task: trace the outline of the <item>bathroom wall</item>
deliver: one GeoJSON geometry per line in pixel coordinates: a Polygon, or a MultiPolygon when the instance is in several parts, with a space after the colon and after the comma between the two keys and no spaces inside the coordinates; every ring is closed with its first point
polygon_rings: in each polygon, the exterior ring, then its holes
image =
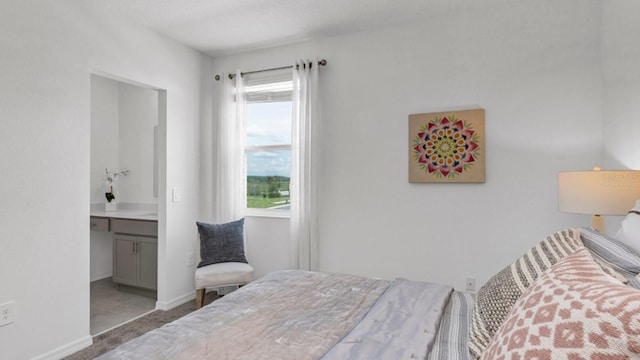
{"type": "MultiPolygon", "coordinates": [[[[114,169],[118,168],[119,158],[119,146],[113,144],[118,144],[119,122],[119,90],[117,81],[98,76],[92,75],[91,82],[91,203],[101,204],[105,202],[104,188],[102,182],[102,178],[105,173],[105,168],[114,169]]],[[[90,231],[90,280],[93,281],[112,276],[112,234],[108,232],[90,231]]]]}
{"type": "Polygon", "coordinates": [[[118,144],[119,124],[119,89],[117,81],[94,75],[91,75],[91,203],[105,203],[105,191],[103,183],[103,177],[105,174],[105,168],[112,170],[119,168],[119,148],[118,144]]]}
{"type": "MultiPolygon", "coordinates": [[[[158,122],[158,95],[157,91],[91,74],[91,204],[101,209],[106,200],[104,183],[105,167],[111,172],[128,171],[126,176],[118,175],[118,187],[116,191],[116,200],[121,208],[127,204],[157,204],[157,197],[154,197],[154,175],[156,171],[154,164],[154,129],[158,122]]],[[[90,231],[90,280],[93,281],[112,276],[112,232],[90,231]]]]}
{"type": "Polygon", "coordinates": [[[119,181],[120,201],[125,203],[146,204],[157,204],[157,196],[154,196],[154,176],[156,169],[154,165],[154,128],[158,123],[158,95],[157,91],[127,84],[119,83],[119,170],[129,170],[127,176],[120,177],[119,181]]]}
{"type": "Polygon", "coordinates": [[[157,204],[157,199],[154,195],[154,176],[156,169],[154,165],[154,128],[158,122],[158,95],[157,91],[98,76],[92,74],[91,79],[92,96],[91,114],[91,204],[100,204],[105,202],[104,174],[107,167],[111,173],[128,170],[127,176],[118,176],[118,185],[116,201],[120,203],[157,204]]]}

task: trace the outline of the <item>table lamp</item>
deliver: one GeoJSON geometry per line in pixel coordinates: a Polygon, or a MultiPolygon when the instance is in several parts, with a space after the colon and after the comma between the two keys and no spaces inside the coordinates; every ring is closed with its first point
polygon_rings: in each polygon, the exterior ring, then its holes
{"type": "Polygon", "coordinates": [[[593,215],[591,226],[600,232],[604,234],[604,221],[601,215],[626,215],[640,197],[640,171],[625,170],[615,171],[602,171],[595,167],[593,171],[563,172],[558,173],[558,200],[559,210],[563,212],[587,214],[593,215]]]}

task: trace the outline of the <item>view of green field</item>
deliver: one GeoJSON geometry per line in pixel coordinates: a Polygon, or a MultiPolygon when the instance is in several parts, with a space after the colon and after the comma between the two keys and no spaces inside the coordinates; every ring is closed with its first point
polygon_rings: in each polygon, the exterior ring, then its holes
{"type": "Polygon", "coordinates": [[[277,207],[288,206],[290,197],[289,194],[289,186],[290,180],[288,177],[278,176],[251,176],[247,176],[247,208],[273,208],[277,207]]]}

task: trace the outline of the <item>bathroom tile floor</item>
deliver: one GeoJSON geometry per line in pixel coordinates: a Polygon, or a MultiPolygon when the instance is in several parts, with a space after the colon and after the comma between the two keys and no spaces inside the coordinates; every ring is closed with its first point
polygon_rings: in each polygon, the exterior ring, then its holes
{"type": "Polygon", "coordinates": [[[111,281],[111,277],[90,282],[90,331],[91,335],[95,335],[152,311],[155,309],[156,300],[149,297],[142,296],[119,291],[117,285],[111,281]]]}

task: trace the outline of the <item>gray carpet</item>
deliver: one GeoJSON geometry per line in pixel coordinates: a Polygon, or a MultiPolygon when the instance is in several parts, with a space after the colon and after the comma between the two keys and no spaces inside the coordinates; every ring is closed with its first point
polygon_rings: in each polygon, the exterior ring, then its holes
{"type": "MultiPolygon", "coordinates": [[[[195,300],[192,300],[167,311],[157,310],[140,318],[98,335],[94,336],[92,345],[65,358],[69,360],[83,360],[92,359],[115,348],[120,345],[147,332],[179,318],[195,310],[195,300]]],[[[210,303],[220,297],[214,292],[206,293],[205,300],[205,305],[210,303]]]]}

